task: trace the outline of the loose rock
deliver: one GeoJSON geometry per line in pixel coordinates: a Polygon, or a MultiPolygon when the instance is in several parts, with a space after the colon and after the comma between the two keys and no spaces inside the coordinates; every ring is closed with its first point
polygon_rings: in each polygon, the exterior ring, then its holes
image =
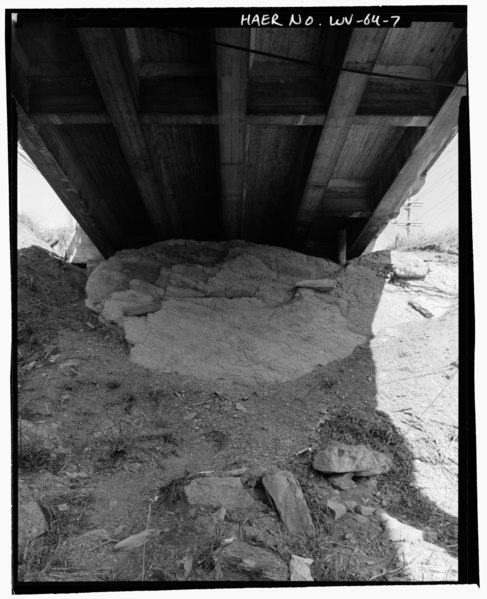
{"type": "Polygon", "coordinates": [[[328,480],[332,486],[341,490],[346,490],[356,488],[357,484],[353,480],[354,473],[350,472],[343,475],[339,475],[333,476],[328,477],[328,480]]]}
{"type": "Polygon", "coordinates": [[[348,501],[344,501],[343,503],[346,507],[348,511],[353,512],[354,512],[357,505],[357,502],[353,500],[346,500],[348,501]]]}
{"type": "Polygon", "coordinates": [[[282,470],[277,472],[266,474],[262,480],[264,486],[274,502],[277,510],[284,524],[291,533],[301,535],[314,536],[315,532],[307,504],[299,484],[290,472],[282,470]]]}
{"type": "Polygon", "coordinates": [[[339,519],[345,515],[347,511],[347,509],[345,505],[340,503],[333,500],[328,500],[326,505],[332,514],[334,518],[334,520],[338,520],[339,519]]]}
{"type": "Polygon", "coordinates": [[[244,509],[254,505],[253,499],[243,486],[239,478],[233,477],[206,477],[192,480],[184,489],[188,502],[192,505],[198,505],[216,507],[224,506],[227,509],[244,509]]]}
{"type": "Polygon", "coordinates": [[[313,559],[301,557],[302,556],[292,555],[290,563],[290,581],[313,581],[310,570],[310,567],[314,561],[313,559]]]}
{"type": "Polygon", "coordinates": [[[357,513],[363,515],[361,516],[369,517],[373,515],[376,509],[376,508],[369,506],[368,506],[361,505],[357,506],[356,511],[357,513]]]}
{"type": "Polygon", "coordinates": [[[232,570],[237,572],[239,577],[233,579],[242,580],[283,581],[289,580],[289,569],[286,563],[274,553],[268,550],[256,546],[252,546],[238,540],[235,540],[217,552],[215,559],[220,562],[222,568],[232,570]]]}
{"type": "Polygon", "coordinates": [[[359,477],[357,480],[357,485],[360,487],[364,487],[368,490],[372,492],[372,493],[376,491],[377,487],[377,480],[376,476],[372,476],[370,477],[359,477]]]}
{"type": "Polygon", "coordinates": [[[357,476],[367,476],[381,474],[388,471],[392,464],[391,459],[379,452],[369,449],[363,445],[348,445],[334,441],[316,453],[313,462],[313,467],[318,470],[324,473],[342,473],[353,472],[357,476]]]}
{"type": "Polygon", "coordinates": [[[114,547],[115,550],[123,550],[128,551],[142,546],[150,540],[156,538],[160,533],[160,529],[148,529],[136,534],[132,535],[117,543],[114,547]]]}
{"type": "Polygon", "coordinates": [[[353,518],[360,523],[363,524],[367,523],[368,521],[366,517],[360,514],[356,513],[352,514],[353,518]]]}
{"type": "Polygon", "coordinates": [[[47,523],[43,513],[37,502],[33,499],[27,486],[24,481],[19,480],[18,529],[18,541],[19,549],[23,549],[29,541],[47,532],[47,523]]]}

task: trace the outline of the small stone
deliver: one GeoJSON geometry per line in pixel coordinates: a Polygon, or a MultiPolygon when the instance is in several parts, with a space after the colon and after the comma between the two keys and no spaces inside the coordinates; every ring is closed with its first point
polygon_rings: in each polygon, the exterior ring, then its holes
{"type": "Polygon", "coordinates": [[[235,405],[235,408],[240,411],[242,412],[246,412],[247,411],[245,407],[239,402],[238,401],[235,405]]]}
{"type": "Polygon", "coordinates": [[[408,302],[410,306],[426,318],[432,318],[434,315],[427,307],[420,302],[413,300],[411,300],[408,302]]]}
{"type": "Polygon", "coordinates": [[[57,509],[63,512],[70,510],[68,505],[64,503],[57,506],[57,509]]]}
{"type": "Polygon", "coordinates": [[[356,513],[352,514],[352,515],[356,521],[357,521],[362,524],[364,524],[368,522],[367,518],[364,516],[360,514],[356,513]]]}
{"type": "Polygon", "coordinates": [[[310,570],[310,566],[311,566],[314,560],[309,558],[306,558],[292,554],[290,564],[290,581],[313,581],[310,570]]]}
{"type": "Polygon", "coordinates": [[[356,512],[361,515],[367,517],[369,517],[373,515],[375,511],[375,507],[360,505],[356,507],[356,512]]]}
{"type": "Polygon", "coordinates": [[[114,536],[117,537],[126,529],[125,525],[120,525],[116,527],[114,531],[114,536]]]}
{"type": "Polygon", "coordinates": [[[227,512],[225,507],[221,506],[218,510],[215,511],[212,515],[213,518],[218,521],[223,522],[226,516],[227,512]]]}
{"type": "Polygon", "coordinates": [[[358,477],[356,482],[358,486],[362,486],[366,488],[370,491],[373,492],[376,490],[377,486],[377,478],[375,477],[358,477]]]}
{"type": "Polygon", "coordinates": [[[328,508],[331,512],[335,521],[339,519],[345,515],[347,511],[347,509],[345,505],[341,503],[332,500],[328,500],[326,504],[328,508]]]}
{"type": "Polygon", "coordinates": [[[353,512],[354,512],[357,505],[357,502],[353,500],[347,500],[349,501],[344,501],[343,503],[347,508],[348,511],[353,512]]]}
{"type": "Polygon", "coordinates": [[[328,477],[328,481],[329,481],[331,485],[341,490],[346,490],[356,488],[357,484],[353,480],[354,473],[350,472],[342,475],[337,475],[328,477]]]}

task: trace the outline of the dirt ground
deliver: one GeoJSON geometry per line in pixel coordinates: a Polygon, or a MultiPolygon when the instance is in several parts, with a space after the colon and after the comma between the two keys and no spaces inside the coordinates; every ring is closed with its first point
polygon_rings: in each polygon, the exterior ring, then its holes
{"type": "MultiPolygon", "coordinates": [[[[457,504],[458,394],[457,315],[455,309],[444,316],[387,329],[346,357],[290,382],[224,390],[188,377],[157,374],[128,361],[129,349],[117,328],[108,326],[84,306],[85,272],[36,247],[19,250],[18,275],[18,475],[44,513],[48,530],[18,551],[18,581],[115,581],[208,582],[222,580],[217,558],[222,539],[234,537],[270,550],[288,563],[293,554],[313,559],[311,573],[315,581],[453,581],[457,579],[457,504]],[[394,466],[387,474],[362,479],[356,488],[340,492],[310,466],[313,452],[331,438],[352,444],[361,443],[392,456],[394,466]],[[208,525],[207,512],[189,506],[181,489],[193,477],[211,471],[215,473],[246,467],[241,480],[258,500],[252,509],[229,512],[221,525],[208,525]],[[275,467],[291,471],[301,485],[315,526],[316,538],[305,542],[288,534],[262,490],[261,476],[275,467]],[[352,510],[336,521],[325,506],[329,498],[377,508],[373,515],[360,517],[352,510]],[[130,551],[115,551],[116,542],[147,529],[158,530],[145,544],[130,551]],[[393,529],[403,531],[399,537],[387,533],[386,518],[393,529]]],[[[456,265],[457,255],[422,251],[421,258],[456,265]]],[[[225,579],[248,580],[235,572],[225,579]]]]}

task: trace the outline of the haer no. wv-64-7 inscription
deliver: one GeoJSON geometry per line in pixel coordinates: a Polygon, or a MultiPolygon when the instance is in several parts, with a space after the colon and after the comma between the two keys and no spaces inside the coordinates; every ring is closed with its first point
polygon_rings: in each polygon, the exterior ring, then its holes
{"type": "Polygon", "coordinates": [[[240,25],[254,27],[300,27],[304,26],[309,27],[317,27],[326,26],[333,27],[340,26],[379,27],[397,27],[401,18],[399,15],[379,15],[367,13],[356,14],[352,13],[346,16],[335,16],[331,15],[322,17],[317,17],[310,15],[299,14],[283,15],[278,13],[266,14],[247,13],[241,15],[240,25]]]}

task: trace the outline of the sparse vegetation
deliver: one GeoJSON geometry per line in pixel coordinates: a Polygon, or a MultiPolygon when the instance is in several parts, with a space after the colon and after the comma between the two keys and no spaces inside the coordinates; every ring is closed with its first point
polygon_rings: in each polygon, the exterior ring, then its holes
{"type": "Polygon", "coordinates": [[[387,249],[393,249],[410,250],[414,249],[421,250],[430,250],[448,253],[458,253],[459,234],[457,228],[450,227],[435,233],[426,233],[424,232],[413,234],[409,236],[397,236],[395,240],[391,243],[387,249]]]}
{"type": "MultiPolygon", "coordinates": [[[[368,503],[383,509],[402,522],[433,533],[434,543],[454,554],[456,542],[456,521],[426,498],[415,482],[413,452],[417,447],[394,425],[390,412],[377,410],[374,382],[375,366],[369,353],[363,350],[309,374],[306,379],[270,385],[246,397],[245,412],[237,412],[234,401],[197,381],[151,373],[129,362],[118,337],[101,322],[87,329],[90,313],[71,304],[79,289],[55,257],[39,249],[19,253],[19,326],[24,335],[18,411],[23,418],[45,426],[42,439],[19,446],[20,474],[35,489],[38,474],[45,475],[50,491],[59,485],[60,493],[35,496],[49,524],[48,532],[28,543],[19,559],[20,580],[59,581],[94,580],[119,581],[140,579],[141,568],[147,580],[178,581],[205,581],[226,580],[219,557],[222,542],[232,538],[248,545],[264,548],[288,564],[292,554],[314,559],[311,572],[315,580],[328,582],[404,580],[404,567],[399,567],[394,550],[373,517],[363,526],[348,512],[336,521],[325,503],[338,493],[323,476],[312,468],[313,449],[334,438],[349,444],[362,444],[393,456],[395,468],[379,478],[368,503]],[[210,511],[188,505],[183,489],[194,476],[212,476],[244,465],[249,469],[241,479],[245,489],[255,497],[257,507],[241,513],[229,511],[222,522],[212,528],[210,511]],[[307,540],[289,535],[270,501],[266,502],[261,477],[271,466],[291,470],[301,486],[316,532],[315,538],[307,540]],[[147,497],[153,498],[150,526],[162,531],[142,562],[142,551],[125,552],[113,551],[113,543],[150,527],[146,509],[147,497]],[[86,357],[78,360],[76,367],[61,368],[62,361],[74,358],[78,350],[86,357]],[[204,532],[195,525],[200,516],[210,524],[204,532]],[[98,532],[107,536],[93,537],[90,545],[85,539],[98,532]],[[192,558],[192,568],[186,576],[187,565],[192,558]],[[195,412],[189,421],[183,415],[195,412]],[[93,490],[95,500],[86,499],[93,490]],[[59,361],[49,359],[64,354],[59,361]]],[[[449,422],[443,426],[444,437],[433,439],[435,430],[422,429],[421,446],[431,467],[453,470],[449,463],[459,431],[449,422]]],[[[397,355],[407,365],[411,352],[408,342],[400,346],[397,355]]],[[[458,364],[451,355],[446,364],[458,364]]]]}

